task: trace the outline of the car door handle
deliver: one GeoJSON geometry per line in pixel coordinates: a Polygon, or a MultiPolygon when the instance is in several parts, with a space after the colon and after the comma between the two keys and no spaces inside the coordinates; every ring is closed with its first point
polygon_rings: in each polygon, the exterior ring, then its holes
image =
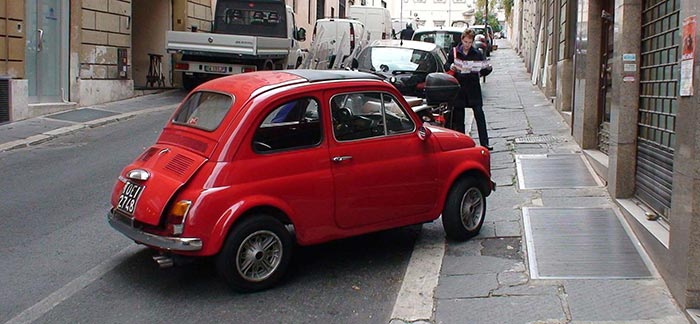
{"type": "Polygon", "coordinates": [[[343,161],[352,159],[352,156],[335,156],[337,157],[333,157],[332,160],[334,162],[341,162],[343,161]]]}

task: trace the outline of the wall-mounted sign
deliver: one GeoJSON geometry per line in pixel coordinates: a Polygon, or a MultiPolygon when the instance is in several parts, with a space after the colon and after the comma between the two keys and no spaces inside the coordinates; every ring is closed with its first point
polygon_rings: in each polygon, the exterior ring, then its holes
{"type": "Polygon", "coordinates": [[[680,76],[680,96],[693,96],[693,66],[696,37],[696,16],[694,15],[684,19],[682,26],[682,41],[681,48],[682,48],[680,76]]]}
{"type": "Polygon", "coordinates": [[[637,70],[637,64],[624,64],[623,67],[624,72],[636,72],[637,70]]]}
{"type": "Polygon", "coordinates": [[[636,54],[632,53],[627,53],[622,55],[622,60],[625,62],[635,62],[636,60],[636,54]]]}

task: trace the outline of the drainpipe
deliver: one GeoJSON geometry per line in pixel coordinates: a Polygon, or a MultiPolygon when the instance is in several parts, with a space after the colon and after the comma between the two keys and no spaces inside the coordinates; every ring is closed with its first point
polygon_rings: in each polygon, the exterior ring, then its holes
{"type": "Polygon", "coordinates": [[[5,58],[5,72],[8,76],[9,74],[9,56],[10,52],[9,50],[10,44],[9,31],[10,27],[9,22],[9,10],[8,12],[9,1],[5,1],[5,23],[6,29],[5,34],[6,42],[5,40],[6,45],[5,50],[6,57],[5,58]]]}

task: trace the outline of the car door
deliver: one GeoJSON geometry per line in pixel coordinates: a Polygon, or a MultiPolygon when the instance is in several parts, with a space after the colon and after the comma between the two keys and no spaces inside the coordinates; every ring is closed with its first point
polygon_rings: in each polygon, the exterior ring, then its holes
{"type": "Polygon", "coordinates": [[[326,97],[330,104],[332,123],[329,149],[334,187],[335,205],[335,220],[339,227],[350,228],[373,224],[426,214],[434,207],[438,193],[434,190],[436,183],[436,165],[431,156],[433,154],[431,146],[416,136],[417,123],[395,97],[391,93],[371,91],[355,91],[357,92],[329,93],[326,97]]]}

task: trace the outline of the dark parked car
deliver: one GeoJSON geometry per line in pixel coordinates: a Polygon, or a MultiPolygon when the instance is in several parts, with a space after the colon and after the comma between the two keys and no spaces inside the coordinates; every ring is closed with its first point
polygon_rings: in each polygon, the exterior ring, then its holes
{"type": "Polygon", "coordinates": [[[359,71],[364,71],[382,75],[395,85],[403,95],[409,96],[424,97],[424,85],[426,76],[430,73],[437,72],[445,72],[444,67],[447,57],[441,47],[433,43],[404,40],[377,40],[362,50],[358,56],[356,67],[359,71]]]}

